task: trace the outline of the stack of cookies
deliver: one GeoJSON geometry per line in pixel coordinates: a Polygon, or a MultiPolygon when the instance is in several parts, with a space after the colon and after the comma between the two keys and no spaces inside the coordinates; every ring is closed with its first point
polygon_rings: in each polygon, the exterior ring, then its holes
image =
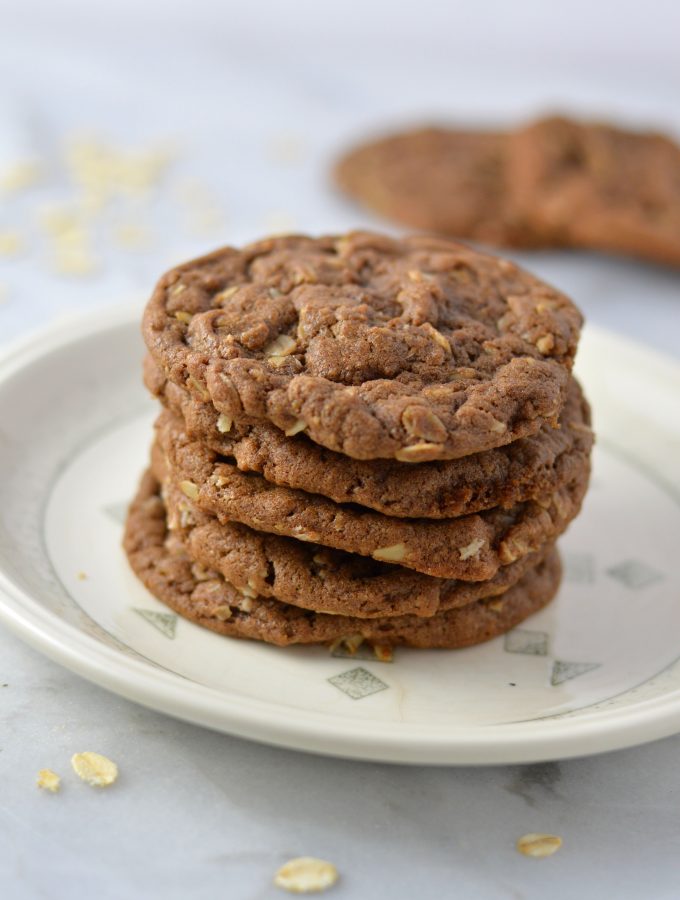
{"type": "Polygon", "coordinates": [[[560,566],[555,541],[579,511],[588,483],[592,437],[588,406],[571,372],[582,316],[567,297],[510,263],[440,238],[414,237],[397,240],[365,232],[336,237],[277,236],[240,249],[226,248],[170,271],[161,279],[144,313],[145,383],[162,404],[148,470],[128,515],[124,545],[134,571],[155,596],[183,615],[220,633],[275,643],[372,644],[380,654],[395,645],[454,648],[485,641],[513,627],[549,601],[559,588],[560,566]]]}

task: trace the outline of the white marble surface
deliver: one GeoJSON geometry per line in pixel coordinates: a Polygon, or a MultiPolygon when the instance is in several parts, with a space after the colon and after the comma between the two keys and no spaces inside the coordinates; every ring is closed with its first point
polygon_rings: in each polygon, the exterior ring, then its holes
{"type": "MultiPolygon", "coordinates": [[[[14,259],[0,258],[0,339],[5,342],[74,309],[142,298],[166,264],[224,241],[238,241],[274,228],[329,229],[370,222],[327,190],[323,173],[341,141],[380,123],[430,117],[494,121],[556,107],[603,113],[680,130],[679,9],[675,3],[573,3],[558,12],[539,2],[459,4],[312,3],[237,5],[197,2],[86,4],[81,1],[5,0],[0,35],[0,170],[14,159],[38,158],[47,172],[42,184],[0,202],[0,232],[20,232],[26,251],[14,259]],[[85,129],[126,150],[171,140],[178,150],[167,177],[146,200],[121,201],[98,222],[93,240],[100,270],[90,278],[57,277],[49,268],[50,241],[35,222],[40,205],[74,199],[60,159],[64,139],[85,129]],[[193,235],[175,191],[185,177],[201,179],[224,219],[208,234],[193,235]],[[150,249],[127,251],[113,244],[110,230],[131,217],[149,227],[150,249]]],[[[0,894],[4,900],[31,898],[262,898],[280,896],[270,885],[272,871],[290,855],[311,854],[332,859],[343,873],[337,898],[485,898],[677,898],[680,894],[679,737],[598,758],[525,767],[482,769],[421,769],[342,762],[262,747],[181,724],[123,701],[66,672],[3,632],[0,638],[0,894]],[[118,761],[122,777],[110,791],[94,792],[70,775],[69,756],[84,748],[100,750],[118,761]],[[526,860],[514,851],[515,838],[528,831],[558,832],[565,847],[550,860],[526,860]],[[65,775],[62,793],[47,796],[34,787],[35,772],[46,765],[65,775]]],[[[522,259],[572,293],[593,321],[679,355],[680,275],[648,266],[583,255],[545,254],[522,259]]]]}

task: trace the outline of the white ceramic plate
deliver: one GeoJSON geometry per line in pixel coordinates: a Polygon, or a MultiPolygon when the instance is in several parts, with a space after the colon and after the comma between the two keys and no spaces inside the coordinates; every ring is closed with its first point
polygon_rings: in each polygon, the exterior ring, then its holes
{"type": "Polygon", "coordinates": [[[391,665],[360,657],[334,657],[324,648],[281,649],[220,637],[181,619],[157,602],[130,574],[120,544],[123,515],[147,457],[154,407],[141,386],[138,311],[119,311],[68,322],[13,351],[0,362],[0,614],[7,625],[46,654],[93,681],[152,708],[223,731],[271,743],[347,757],[415,763],[510,763],[587,754],[644,742],[680,730],[680,568],[676,563],[680,525],[680,367],[636,346],[591,329],[584,334],[577,367],[594,407],[598,439],[592,488],[582,514],[561,543],[567,570],[558,600],[505,637],[461,652],[398,650],[391,665]]]}

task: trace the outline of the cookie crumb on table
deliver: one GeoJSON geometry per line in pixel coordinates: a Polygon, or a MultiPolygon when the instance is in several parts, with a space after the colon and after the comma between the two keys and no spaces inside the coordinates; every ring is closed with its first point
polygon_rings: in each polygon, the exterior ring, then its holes
{"type": "Polygon", "coordinates": [[[40,167],[35,161],[29,160],[22,160],[16,162],[5,168],[0,173],[0,191],[9,193],[26,189],[32,186],[41,179],[42,172],[40,167]]]}
{"type": "Polygon", "coordinates": [[[21,235],[14,231],[0,231],[0,257],[12,258],[21,254],[24,248],[24,244],[21,235]]]}
{"type": "Polygon", "coordinates": [[[145,226],[132,222],[127,223],[122,223],[115,228],[114,235],[117,244],[125,249],[134,250],[146,250],[150,245],[152,241],[150,232],[145,226]]]}

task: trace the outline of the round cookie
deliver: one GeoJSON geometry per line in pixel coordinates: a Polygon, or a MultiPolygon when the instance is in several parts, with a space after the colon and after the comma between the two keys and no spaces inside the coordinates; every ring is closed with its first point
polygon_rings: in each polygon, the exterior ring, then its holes
{"type": "Polygon", "coordinates": [[[278,645],[328,643],[359,635],[367,641],[384,646],[404,645],[425,648],[452,648],[468,646],[490,639],[512,628],[550,601],[559,587],[561,569],[557,553],[553,550],[516,584],[499,597],[479,601],[426,618],[407,616],[384,619],[361,619],[313,612],[271,599],[245,597],[219,575],[201,572],[199,581],[194,573],[195,565],[183,546],[167,530],[164,506],[158,492],[159,484],[147,473],[130,508],[125,531],[124,546],[133,571],[155,596],[183,616],[224,635],[254,639],[278,645]]]}
{"type": "Polygon", "coordinates": [[[514,224],[507,202],[507,167],[508,135],[500,132],[455,130],[438,127],[427,127],[391,134],[362,144],[351,150],[340,159],[334,169],[334,180],[340,189],[361,204],[382,215],[412,228],[497,244],[521,245],[530,243],[514,224]]]}
{"type": "Polygon", "coordinates": [[[287,438],[276,428],[267,424],[233,425],[227,433],[219,429],[219,417],[211,404],[195,400],[188,392],[166,380],[151,358],[145,359],[145,381],[150,391],[184,420],[187,433],[219,454],[233,460],[241,471],[258,473],[274,484],[320,494],[339,503],[356,503],[387,515],[403,518],[453,518],[495,507],[508,508],[537,496],[552,494],[582,471],[593,446],[589,407],[575,379],[571,380],[557,429],[545,424],[538,433],[505,446],[459,459],[407,465],[391,460],[355,460],[312,443],[303,434],[287,438]]]}
{"type": "Polygon", "coordinates": [[[411,463],[460,457],[505,444],[538,431],[545,422],[556,424],[563,404],[581,324],[581,315],[566,296],[510,263],[446,240],[416,236],[399,240],[361,232],[339,237],[312,238],[293,236],[268,239],[239,250],[227,248],[169,271],[160,281],[145,310],[143,329],[148,349],[169,380],[188,389],[196,398],[213,403],[226,427],[233,422],[269,421],[291,436],[302,431],[316,443],[358,459],[392,458],[411,463]]]}
{"type": "Polygon", "coordinates": [[[153,469],[158,472],[162,463],[167,463],[165,478],[199,509],[217,518],[221,524],[241,523],[257,531],[280,535],[399,565],[434,577],[481,581],[494,577],[499,568],[555,539],[578,513],[588,485],[589,465],[587,460],[571,482],[560,487],[551,495],[517,505],[507,510],[496,508],[479,513],[447,520],[402,520],[356,506],[342,506],[322,496],[275,485],[257,475],[243,473],[235,465],[221,460],[200,442],[190,440],[183,431],[182,422],[165,411],[156,423],[158,446],[164,457],[153,469]]]}
{"type": "Polygon", "coordinates": [[[598,123],[583,123],[560,117],[551,117],[539,120],[519,130],[510,137],[509,172],[509,197],[518,218],[545,246],[569,245],[622,253],[673,265],[680,265],[680,146],[662,134],[627,131],[598,123]]]}

